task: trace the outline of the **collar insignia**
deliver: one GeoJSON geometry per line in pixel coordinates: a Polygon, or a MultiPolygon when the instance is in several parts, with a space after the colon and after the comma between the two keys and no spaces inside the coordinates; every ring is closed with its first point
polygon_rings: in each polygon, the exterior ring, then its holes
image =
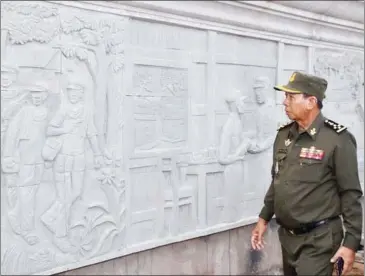
{"type": "Polygon", "coordinates": [[[290,139],[286,139],[285,142],[285,146],[289,146],[290,145],[292,141],[290,139]]]}
{"type": "Polygon", "coordinates": [[[316,128],[312,128],[310,131],[310,135],[312,136],[316,134],[316,128]]]}

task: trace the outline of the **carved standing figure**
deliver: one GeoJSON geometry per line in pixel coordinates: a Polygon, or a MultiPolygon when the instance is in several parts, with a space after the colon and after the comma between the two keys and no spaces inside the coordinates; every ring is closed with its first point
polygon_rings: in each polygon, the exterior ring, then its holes
{"type": "Polygon", "coordinates": [[[29,89],[32,100],[32,105],[23,107],[20,110],[10,122],[7,130],[5,136],[2,168],[7,189],[8,207],[8,215],[9,221],[15,233],[22,236],[28,244],[32,245],[40,241],[35,232],[34,218],[35,208],[35,197],[43,176],[44,162],[41,153],[44,143],[47,124],[48,110],[44,103],[48,93],[46,87],[39,84],[29,89]]]}
{"type": "MultiPolygon", "coordinates": [[[[1,138],[3,138],[6,131],[8,127],[10,119],[19,111],[23,102],[24,97],[27,93],[21,96],[20,90],[16,83],[18,79],[18,68],[15,66],[8,65],[4,63],[1,66],[1,138]]],[[[3,148],[3,139],[1,139],[1,151],[3,148]]]]}
{"type": "Polygon", "coordinates": [[[270,85],[270,80],[266,77],[257,77],[254,82],[253,87],[257,105],[258,105],[256,113],[256,123],[257,129],[255,143],[253,143],[248,150],[249,153],[258,153],[266,150],[270,148],[273,144],[275,137],[275,133],[276,127],[275,120],[273,120],[275,109],[275,104],[267,95],[271,92],[269,91],[270,85]]]}
{"type": "Polygon", "coordinates": [[[86,167],[86,142],[89,141],[94,154],[94,161],[95,167],[99,167],[102,161],[101,152],[98,145],[97,136],[97,132],[93,120],[93,114],[84,101],[84,86],[76,83],[70,83],[67,87],[67,102],[59,109],[51,120],[47,129],[47,141],[43,151],[43,156],[46,160],[53,161],[54,180],[56,184],[57,198],[51,207],[42,216],[43,223],[54,233],[56,238],[63,238],[67,237],[69,213],[74,202],[81,197],[83,191],[84,181],[84,175],[86,167]]]}
{"type": "Polygon", "coordinates": [[[243,131],[243,125],[240,117],[240,113],[243,113],[245,97],[240,97],[238,91],[235,94],[227,96],[225,100],[228,106],[229,112],[230,112],[228,118],[223,127],[220,139],[219,154],[219,158],[218,160],[220,164],[225,165],[225,169],[224,173],[225,177],[225,184],[227,188],[226,203],[229,220],[233,221],[239,218],[239,188],[242,184],[244,173],[244,167],[242,162],[249,146],[250,146],[251,140],[247,137],[243,131]]]}

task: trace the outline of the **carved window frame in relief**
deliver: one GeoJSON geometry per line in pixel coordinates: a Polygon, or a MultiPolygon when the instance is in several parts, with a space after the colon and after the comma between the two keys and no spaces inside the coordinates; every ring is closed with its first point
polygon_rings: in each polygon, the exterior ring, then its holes
{"type": "MultiPolygon", "coordinates": [[[[130,87],[127,91],[126,96],[126,103],[130,112],[126,126],[129,130],[124,133],[133,133],[133,137],[126,137],[126,139],[131,139],[128,155],[133,157],[146,156],[152,156],[158,153],[162,153],[177,154],[183,152],[187,152],[189,143],[189,118],[191,117],[189,95],[191,88],[190,81],[192,72],[191,67],[193,63],[185,60],[167,59],[143,58],[136,57],[131,63],[130,87]],[[155,135],[150,138],[145,144],[138,145],[140,137],[137,136],[136,127],[139,122],[150,122],[155,120],[155,125],[144,127],[147,131],[155,130],[155,135]],[[158,139],[163,137],[164,125],[164,120],[170,123],[174,123],[181,124],[186,127],[180,129],[180,137],[175,137],[163,139],[158,139]],[[140,76],[144,78],[140,86],[136,86],[136,80],[140,76]],[[143,68],[140,75],[136,75],[138,68],[143,68]],[[173,99],[173,105],[169,106],[171,98],[173,99]],[[178,146],[173,147],[174,143],[179,143],[178,146]],[[178,76],[177,81],[172,78],[178,76]],[[180,113],[180,117],[175,116],[180,113]],[[172,79],[172,83],[168,81],[172,79]],[[167,77],[167,80],[162,78],[167,77]],[[156,68],[158,70],[153,72],[156,68]],[[153,75],[147,75],[153,73],[153,75]]],[[[176,134],[176,127],[170,134],[176,134]]]]}

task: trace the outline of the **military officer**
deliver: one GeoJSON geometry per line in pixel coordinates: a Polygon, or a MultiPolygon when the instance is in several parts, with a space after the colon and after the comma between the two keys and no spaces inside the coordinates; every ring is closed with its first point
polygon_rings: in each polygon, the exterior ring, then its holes
{"type": "Polygon", "coordinates": [[[267,224],[275,214],[277,222],[280,226],[278,232],[282,250],[284,275],[332,275],[334,264],[341,256],[344,261],[344,268],[343,273],[350,271],[354,261],[356,251],[360,244],[362,229],[362,208],[359,200],[362,195],[358,173],[356,140],[346,127],[324,117],[321,112],[322,104],[328,84],[325,79],[295,71],[290,78],[288,84],[274,87],[277,90],[285,93],[284,105],[286,114],[293,121],[279,128],[274,144],[272,172],[272,182],[266,194],[263,207],[259,215],[259,220],[252,233],[251,242],[253,248],[259,250],[263,248],[263,236],[267,228],[267,224]]]}

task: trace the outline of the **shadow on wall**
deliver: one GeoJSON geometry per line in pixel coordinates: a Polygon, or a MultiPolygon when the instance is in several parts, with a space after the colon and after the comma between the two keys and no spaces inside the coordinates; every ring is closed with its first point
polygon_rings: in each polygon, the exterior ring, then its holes
{"type": "MultiPolygon", "coordinates": [[[[261,251],[249,250],[249,258],[247,259],[246,270],[245,274],[252,275],[282,275],[281,251],[280,246],[277,235],[278,226],[275,220],[272,220],[269,225],[266,237],[265,238],[266,244],[265,248],[261,251]]],[[[248,243],[251,240],[247,240],[248,243]]]]}

